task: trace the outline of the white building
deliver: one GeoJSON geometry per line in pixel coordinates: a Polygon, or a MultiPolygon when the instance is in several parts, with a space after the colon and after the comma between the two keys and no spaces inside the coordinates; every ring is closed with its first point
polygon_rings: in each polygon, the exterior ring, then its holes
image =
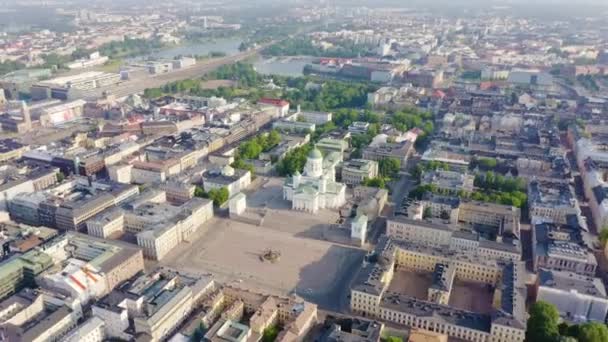
{"type": "Polygon", "coordinates": [[[80,325],[75,329],[71,331],[68,335],[64,337],[63,341],[68,342],[100,342],[104,341],[105,337],[104,327],[105,325],[102,319],[98,317],[93,316],[84,323],[85,324],[80,325]]]}
{"type": "Polygon", "coordinates": [[[378,176],[378,162],[374,161],[367,160],[361,159],[354,159],[345,162],[342,166],[342,181],[349,185],[358,185],[362,183],[366,178],[370,179],[374,178],[378,176]]]}
{"type": "Polygon", "coordinates": [[[238,193],[230,199],[229,206],[229,210],[230,216],[236,216],[240,215],[245,211],[246,207],[246,195],[242,193],[238,193]]]}
{"type": "Polygon", "coordinates": [[[351,223],[351,240],[361,246],[365,244],[366,240],[367,230],[367,216],[363,215],[357,215],[351,223]]]}
{"type": "Polygon", "coordinates": [[[96,298],[100,298],[108,292],[105,276],[98,271],[90,263],[78,259],[72,258],[67,260],[67,265],[59,272],[52,274],[48,274],[42,277],[40,281],[43,288],[56,289],[61,289],[63,292],[70,293],[71,298],[77,299],[83,305],[96,298]]]}
{"type": "Polygon", "coordinates": [[[308,111],[300,112],[300,111],[296,114],[298,114],[298,119],[303,119],[304,121],[318,125],[322,125],[331,121],[332,121],[332,113],[330,112],[314,112],[308,111]]]}
{"type": "Polygon", "coordinates": [[[235,169],[228,165],[226,165],[220,170],[213,170],[205,172],[203,176],[203,186],[205,191],[208,192],[213,189],[227,188],[229,192],[229,196],[231,197],[247,188],[251,182],[251,172],[247,170],[235,169]]]}
{"type": "Polygon", "coordinates": [[[338,208],[345,204],[346,200],[346,186],[335,181],[335,169],[336,163],[332,161],[332,157],[328,156],[325,164],[322,154],[317,148],[313,148],[310,152],[305,166],[303,176],[298,171],[291,177],[287,178],[283,187],[283,195],[284,199],[292,202],[292,209],[315,213],[320,209],[329,208],[338,208]]]}
{"type": "Polygon", "coordinates": [[[540,269],[538,279],[538,292],[537,299],[551,303],[555,305],[564,319],[571,322],[578,322],[595,321],[604,323],[608,312],[608,299],[606,295],[606,290],[600,278],[593,278],[568,272],[540,269]]]}
{"type": "Polygon", "coordinates": [[[546,72],[542,72],[538,70],[520,70],[514,69],[509,73],[507,81],[512,84],[534,86],[551,86],[553,83],[553,79],[552,75],[546,72]]]}
{"type": "Polygon", "coordinates": [[[127,184],[131,183],[132,177],[132,173],[133,165],[129,164],[114,164],[116,165],[107,166],[107,168],[110,179],[117,182],[127,184]]]}

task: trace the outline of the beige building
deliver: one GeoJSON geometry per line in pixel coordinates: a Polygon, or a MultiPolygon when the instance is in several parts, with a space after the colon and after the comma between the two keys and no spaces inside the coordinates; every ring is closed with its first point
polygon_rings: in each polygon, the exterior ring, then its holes
{"type": "Polygon", "coordinates": [[[49,293],[30,290],[24,290],[1,303],[2,310],[1,311],[3,336],[3,340],[8,341],[29,341],[36,342],[59,341],[64,341],[68,332],[76,327],[79,319],[83,316],[81,307],[79,303],[49,293]]]}
{"type": "Polygon", "coordinates": [[[460,203],[459,209],[458,220],[459,222],[471,225],[476,224],[486,225],[495,227],[499,227],[502,232],[509,232],[518,237],[520,236],[520,230],[521,210],[513,206],[476,201],[465,201],[460,203]]]}
{"type": "Polygon", "coordinates": [[[507,239],[493,241],[480,238],[478,233],[460,230],[461,227],[457,225],[448,225],[426,221],[418,220],[414,220],[407,218],[398,216],[387,220],[387,235],[396,239],[425,244],[431,246],[444,248],[449,251],[459,251],[461,250],[472,251],[483,257],[494,258],[498,257],[513,261],[517,261],[521,259],[521,248],[517,240],[507,239]]]}
{"type": "MultiPolygon", "coordinates": [[[[428,330],[473,342],[523,342],[525,337],[525,289],[522,279],[522,264],[499,258],[489,258],[470,251],[447,250],[443,248],[382,237],[376,247],[374,261],[364,264],[351,287],[351,310],[357,314],[373,317],[411,327],[428,330]],[[469,281],[485,283],[497,287],[493,313],[489,314],[479,314],[436,303],[446,300],[435,291],[429,291],[431,301],[387,291],[396,269],[404,269],[416,271],[435,272],[437,265],[448,265],[453,268],[455,278],[469,281]]],[[[444,268],[441,273],[444,278],[447,274],[443,274],[444,268]]]]}
{"type": "Polygon", "coordinates": [[[378,177],[378,162],[374,161],[367,160],[361,159],[352,159],[354,160],[347,161],[343,163],[341,177],[342,175],[342,182],[348,185],[358,185],[362,183],[364,179],[370,179],[378,177]]]}
{"type": "Polygon", "coordinates": [[[223,289],[225,304],[226,305],[235,301],[242,301],[245,306],[245,310],[253,313],[249,321],[249,326],[253,333],[262,334],[266,328],[277,324],[284,327],[280,333],[276,340],[285,342],[302,340],[301,339],[317,321],[317,305],[308,302],[291,298],[273,296],[234,286],[225,286],[223,289]]]}
{"type": "Polygon", "coordinates": [[[411,330],[410,335],[407,342],[448,342],[448,335],[438,333],[416,328],[411,330]]]}
{"type": "Polygon", "coordinates": [[[173,181],[169,181],[161,185],[160,188],[166,192],[167,200],[176,203],[185,203],[193,198],[196,187],[192,184],[184,182],[173,181]]]}
{"type": "Polygon", "coordinates": [[[4,162],[12,159],[16,159],[21,158],[23,153],[29,150],[29,146],[21,144],[13,140],[9,139],[0,140],[0,162],[4,162]]]}

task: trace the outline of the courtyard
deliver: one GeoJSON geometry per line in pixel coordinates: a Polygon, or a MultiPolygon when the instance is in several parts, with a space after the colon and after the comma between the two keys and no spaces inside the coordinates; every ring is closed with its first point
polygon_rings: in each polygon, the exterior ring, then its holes
{"type": "Polygon", "coordinates": [[[394,273],[393,278],[389,285],[388,291],[395,292],[423,300],[426,300],[428,296],[427,291],[432,283],[432,274],[429,272],[420,272],[404,269],[397,269],[394,273]]]}
{"type": "MultiPolygon", "coordinates": [[[[455,277],[450,296],[448,305],[452,307],[483,314],[491,314],[492,308],[494,289],[486,284],[461,280],[455,277]]],[[[428,289],[432,284],[432,273],[402,268],[397,268],[389,285],[388,291],[395,292],[423,300],[427,300],[427,293],[428,289]]]]}
{"type": "Polygon", "coordinates": [[[485,314],[490,314],[492,311],[492,307],[494,291],[492,287],[486,284],[460,280],[461,279],[455,279],[449,301],[450,306],[474,312],[485,314]]]}

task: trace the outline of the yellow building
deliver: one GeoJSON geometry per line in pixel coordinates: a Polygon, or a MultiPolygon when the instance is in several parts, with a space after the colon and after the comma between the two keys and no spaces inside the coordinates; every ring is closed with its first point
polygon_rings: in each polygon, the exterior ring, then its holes
{"type": "Polygon", "coordinates": [[[351,310],[358,314],[408,326],[432,331],[458,338],[476,342],[523,342],[525,335],[525,290],[520,273],[522,264],[508,259],[483,257],[473,250],[463,250],[457,251],[426,244],[420,244],[399,240],[384,236],[379,241],[374,254],[369,257],[357,276],[351,288],[351,310]],[[476,313],[448,306],[450,286],[444,286],[453,277],[463,280],[488,284],[496,287],[501,298],[491,314],[476,313]],[[434,272],[440,279],[443,286],[432,286],[427,300],[387,291],[396,268],[403,268],[418,271],[434,272]],[[446,265],[439,273],[437,269],[438,265],[446,265]]]}

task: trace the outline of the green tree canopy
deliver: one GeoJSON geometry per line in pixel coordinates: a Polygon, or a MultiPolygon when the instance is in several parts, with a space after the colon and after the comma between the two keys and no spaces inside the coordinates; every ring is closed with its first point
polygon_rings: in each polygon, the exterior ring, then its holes
{"type": "Polygon", "coordinates": [[[384,179],[380,177],[375,177],[377,178],[370,178],[372,179],[365,178],[362,183],[362,185],[371,187],[382,188],[380,189],[386,188],[386,183],[384,179]]]}
{"type": "Polygon", "coordinates": [[[559,320],[559,313],[556,307],[548,302],[538,301],[531,306],[529,312],[530,316],[527,322],[526,337],[526,341],[531,342],[556,342],[559,336],[558,324],[559,320]]]}
{"type": "Polygon", "coordinates": [[[600,323],[596,322],[590,322],[584,324],[580,326],[578,338],[578,342],[604,342],[608,341],[608,329],[605,324],[600,323]]]}
{"type": "Polygon", "coordinates": [[[223,187],[222,188],[216,189],[211,189],[208,193],[209,198],[213,201],[215,206],[220,206],[226,202],[229,198],[229,192],[227,188],[223,187]]]}
{"type": "Polygon", "coordinates": [[[393,158],[384,158],[379,161],[379,172],[380,176],[385,177],[393,178],[397,175],[401,167],[401,162],[399,159],[393,158]]]}

